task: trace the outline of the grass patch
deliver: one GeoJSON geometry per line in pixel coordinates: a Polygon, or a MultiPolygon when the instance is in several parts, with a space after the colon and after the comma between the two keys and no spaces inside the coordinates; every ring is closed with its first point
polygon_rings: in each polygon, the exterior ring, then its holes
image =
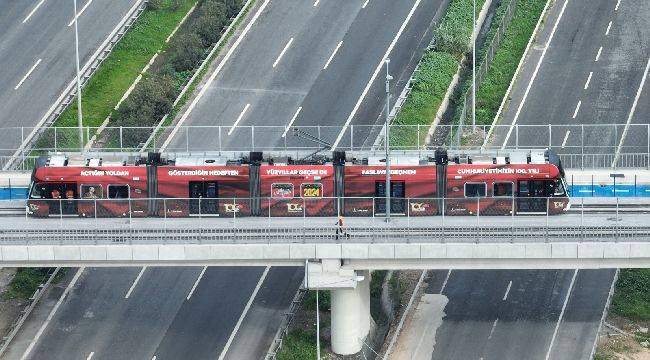
{"type": "Polygon", "coordinates": [[[51,268],[18,268],[16,274],[9,285],[7,289],[3,294],[4,299],[21,299],[25,300],[30,298],[35,292],[39,285],[47,281],[51,268]]]}
{"type": "Polygon", "coordinates": [[[611,307],[611,311],[616,314],[636,321],[650,321],[650,269],[622,269],[619,274],[618,280],[616,286],[616,291],[613,297],[611,307]]]}
{"type": "MultiPolygon", "coordinates": [[[[169,3],[154,9],[148,7],[133,26],[116,46],[87,84],[82,91],[82,106],[84,122],[84,126],[98,127],[113,110],[121,98],[154,54],[164,47],[166,39],[189,10],[199,0],[183,0],[178,2],[180,6],[173,6],[169,3]]],[[[66,110],[55,123],[56,127],[77,126],[77,106],[75,101],[66,110]]]]}
{"type": "MultiPolygon", "coordinates": [[[[284,339],[282,348],[277,357],[278,360],[296,360],[315,359],[317,355],[316,352],[316,332],[312,329],[307,330],[295,329],[290,332],[284,339]]],[[[325,349],[321,341],[321,353],[325,355],[325,349]]]]}
{"type": "Polygon", "coordinates": [[[546,0],[519,0],[512,19],[485,77],[476,94],[476,123],[484,125],[491,124],[494,118],[518,65],[545,5],[546,0]]]}
{"type": "Polygon", "coordinates": [[[418,71],[415,75],[412,90],[403,107],[391,124],[396,125],[408,125],[403,127],[395,126],[391,127],[391,147],[398,148],[412,148],[422,144],[428,128],[433,121],[455,73],[458,67],[458,62],[452,54],[435,51],[427,51],[424,55],[418,71]],[[416,127],[412,125],[423,125],[416,127]]]}

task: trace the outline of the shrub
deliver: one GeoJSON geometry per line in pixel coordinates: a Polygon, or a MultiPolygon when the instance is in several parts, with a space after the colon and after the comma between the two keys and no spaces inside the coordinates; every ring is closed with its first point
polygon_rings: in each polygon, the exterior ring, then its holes
{"type": "MultiPolygon", "coordinates": [[[[436,50],[449,53],[459,57],[471,50],[470,45],[473,23],[473,0],[455,0],[450,3],[447,12],[440,25],[435,32],[435,42],[436,50]]],[[[476,0],[477,16],[485,0],[476,0]]]]}
{"type": "MultiPolygon", "coordinates": [[[[152,76],[142,80],[126,100],[119,107],[114,117],[116,126],[145,127],[154,125],[167,113],[171,110],[174,98],[176,94],[175,79],[167,76],[152,76]]],[[[123,134],[124,146],[134,146],[145,140],[149,133],[148,129],[133,129],[123,134]]]]}
{"type": "Polygon", "coordinates": [[[225,5],[220,2],[211,1],[206,3],[201,7],[202,14],[194,24],[193,31],[200,36],[204,46],[208,46],[218,41],[220,37],[222,28],[227,24],[227,10],[225,5]]]}
{"type": "Polygon", "coordinates": [[[149,0],[147,4],[148,7],[154,10],[167,9],[174,11],[179,9],[182,4],[182,0],[149,0]]]}
{"type": "Polygon", "coordinates": [[[186,33],[178,36],[171,44],[168,50],[169,54],[169,60],[176,72],[180,72],[193,69],[202,59],[205,52],[201,38],[195,33],[186,33]]]}

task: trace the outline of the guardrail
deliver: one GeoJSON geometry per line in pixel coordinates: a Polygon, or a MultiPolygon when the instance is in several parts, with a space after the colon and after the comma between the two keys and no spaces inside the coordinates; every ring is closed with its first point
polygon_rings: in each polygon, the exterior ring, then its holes
{"type": "Polygon", "coordinates": [[[464,198],[446,199],[424,198],[394,199],[393,209],[404,211],[400,214],[393,214],[390,222],[386,223],[381,212],[382,198],[344,198],[338,207],[335,198],[315,199],[296,198],[292,199],[263,198],[259,199],[158,199],[157,207],[161,212],[159,217],[146,217],[146,207],[150,199],[114,199],[54,200],[46,218],[35,218],[28,216],[0,218],[0,241],[12,243],[18,242],[37,243],[204,243],[244,243],[367,242],[449,242],[580,241],[627,241],[650,240],[650,200],[639,198],[610,198],[602,199],[582,198],[574,203],[575,208],[558,215],[548,215],[560,205],[557,198],[464,198]],[[250,216],[250,201],[260,201],[260,216],[250,216]],[[337,215],[347,215],[343,225],[338,225],[337,215]],[[187,215],[187,211],[194,212],[188,217],[175,217],[181,215],[187,215]],[[117,212],[120,218],[108,218],[117,212]],[[589,204],[599,204],[595,209],[589,204]]]}
{"type": "MultiPolygon", "coordinates": [[[[497,140],[511,129],[509,125],[496,125],[493,130],[495,144],[484,146],[482,150],[521,149],[549,148],[567,156],[580,156],[585,167],[591,164],[601,166],[599,161],[582,160],[588,154],[594,157],[608,156],[611,161],[617,151],[622,154],[634,154],[635,160],[641,167],[648,167],[650,154],[650,124],[631,124],[622,145],[620,144],[625,124],[595,124],[591,125],[514,125],[509,143],[505,146],[497,140]]],[[[321,145],[293,135],[295,129],[319,139],[332,142],[339,134],[340,126],[300,126],[287,128],[283,126],[180,126],[173,140],[164,150],[168,152],[211,151],[257,151],[280,150],[318,150],[321,145]]],[[[160,151],[161,144],[153,138],[147,147],[143,147],[154,127],[105,127],[101,131],[110,133],[110,141],[102,145],[101,151],[115,152],[160,151]]],[[[417,150],[443,146],[451,150],[475,150],[480,144],[460,144],[449,136],[439,144],[426,145],[423,140],[429,129],[427,125],[391,125],[392,149],[397,150],[417,150]],[[413,144],[397,146],[399,138],[413,139],[413,144]]],[[[22,158],[29,158],[37,152],[77,152],[78,127],[51,127],[41,129],[40,141],[32,147],[32,153],[25,152],[22,158]]],[[[337,149],[342,150],[373,150],[377,145],[368,140],[372,135],[381,133],[382,125],[350,125],[337,149]]],[[[34,129],[22,127],[0,128],[3,133],[21,138],[34,129]]],[[[435,132],[454,134],[463,125],[438,125],[435,132]]],[[[99,131],[100,127],[84,127],[85,136],[91,137],[99,131]]],[[[0,147],[0,155],[14,155],[18,149],[0,147]]],[[[486,134],[490,126],[477,126],[481,133],[486,134]]],[[[168,131],[172,127],[162,127],[158,131],[168,131]]]]}

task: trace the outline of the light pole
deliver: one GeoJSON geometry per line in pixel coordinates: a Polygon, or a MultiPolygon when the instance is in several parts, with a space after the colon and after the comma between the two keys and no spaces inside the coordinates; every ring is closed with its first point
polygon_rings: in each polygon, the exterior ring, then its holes
{"type": "Polygon", "coordinates": [[[320,360],[320,339],[319,308],[319,289],[316,289],[316,333],[317,331],[316,337],[317,335],[316,342],[316,346],[317,360],[320,360]]]}
{"type": "Polygon", "coordinates": [[[473,13],[472,36],[472,131],[475,132],[476,130],[476,118],[475,114],[476,106],[476,73],[475,68],[476,56],[475,52],[476,38],[476,0],[473,0],[473,13]]]}
{"type": "Polygon", "coordinates": [[[77,8],[77,0],[73,0],[74,4],[74,19],[75,39],[76,61],[76,71],[77,93],[78,120],[79,141],[80,143],[79,145],[80,153],[83,153],[84,148],[83,133],[83,120],[82,115],[81,92],[80,76],[79,51],[78,26],[77,21],[78,21],[77,8]]]}
{"type": "Polygon", "coordinates": [[[388,57],[385,61],[386,67],[386,101],[385,134],[385,153],[386,157],[385,161],[386,167],[385,198],[385,221],[388,222],[390,221],[391,206],[390,202],[391,196],[390,167],[390,145],[389,141],[390,137],[390,125],[389,121],[390,113],[390,80],[392,80],[392,76],[389,74],[388,67],[390,60],[388,57]]]}

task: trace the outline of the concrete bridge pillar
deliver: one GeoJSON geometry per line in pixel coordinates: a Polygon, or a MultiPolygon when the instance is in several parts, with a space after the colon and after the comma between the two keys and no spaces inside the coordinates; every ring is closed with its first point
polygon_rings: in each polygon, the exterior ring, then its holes
{"type": "Polygon", "coordinates": [[[372,321],[370,313],[370,271],[357,271],[342,268],[340,261],[322,260],[318,262],[307,262],[306,287],[312,289],[331,290],[331,334],[332,352],[341,355],[352,355],[361,351],[363,342],[369,333],[372,321]]]}

